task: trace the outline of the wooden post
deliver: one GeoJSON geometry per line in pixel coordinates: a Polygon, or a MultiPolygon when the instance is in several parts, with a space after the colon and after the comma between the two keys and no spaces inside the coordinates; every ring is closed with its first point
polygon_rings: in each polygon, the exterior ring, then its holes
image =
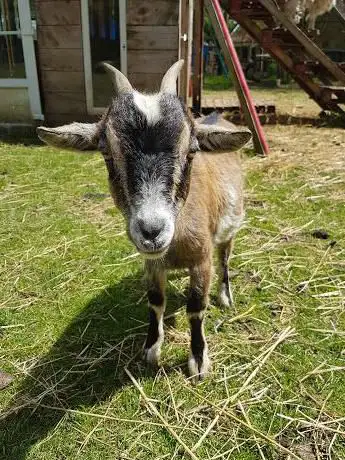
{"type": "Polygon", "coordinates": [[[201,98],[202,96],[203,74],[203,53],[204,31],[203,32],[204,24],[204,0],[195,0],[194,9],[193,34],[194,65],[193,66],[193,92],[192,109],[194,114],[200,114],[202,107],[202,102],[201,98]]]}
{"type": "Polygon", "coordinates": [[[193,29],[193,0],[180,0],[179,29],[179,59],[184,59],[185,63],[181,72],[179,80],[179,94],[188,106],[189,86],[191,71],[192,41],[193,29]]]}
{"type": "Polygon", "coordinates": [[[235,88],[245,117],[246,122],[252,133],[254,145],[256,152],[262,155],[267,155],[269,151],[268,145],[255,108],[243,71],[236,52],[218,0],[205,0],[205,5],[218,41],[221,47],[224,57],[226,63],[233,76],[235,88]]]}

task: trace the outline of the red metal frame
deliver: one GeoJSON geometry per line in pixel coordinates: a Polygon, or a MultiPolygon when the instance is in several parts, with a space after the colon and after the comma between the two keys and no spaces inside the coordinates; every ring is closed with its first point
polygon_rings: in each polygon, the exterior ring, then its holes
{"type": "Polygon", "coordinates": [[[244,75],[241,65],[234,46],[222,11],[218,0],[211,0],[215,12],[225,40],[227,48],[231,57],[238,82],[239,82],[240,88],[245,98],[250,115],[253,122],[256,133],[253,133],[253,135],[257,134],[258,139],[261,145],[264,154],[266,155],[269,153],[269,149],[264,132],[260,123],[251,94],[244,75]]]}
{"type": "Polygon", "coordinates": [[[322,109],[344,114],[345,112],[342,106],[345,100],[345,85],[339,86],[339,82],[345,83],[345,67],[334,62],[323,52],[308,34],[306,30],[301,29],[284,15],[273,0],[228,0],[227,9],[240,26],[245,29],[252,38],[289,72],[304,91],[319,104],[322,109]]]}

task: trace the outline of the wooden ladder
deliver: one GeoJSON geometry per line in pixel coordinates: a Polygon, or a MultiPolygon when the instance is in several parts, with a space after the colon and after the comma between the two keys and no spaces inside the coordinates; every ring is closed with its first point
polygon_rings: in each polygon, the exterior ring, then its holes
{"type": "Polygon", "coordinates": [[[314,41],[283,13],[272,0],[228,0],[224,5],[232,18],[244,28],[251,37],[289,72],[300,86],[317,102],[322,109],[344,114],[345,110],[341,105],[345,103],[345,71],[344,67],[335,63],[316,45],[314,41]]]}

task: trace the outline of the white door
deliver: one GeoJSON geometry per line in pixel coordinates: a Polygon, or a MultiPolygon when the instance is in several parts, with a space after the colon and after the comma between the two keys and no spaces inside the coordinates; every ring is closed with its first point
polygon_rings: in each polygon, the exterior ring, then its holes
{"type": "Polygon", "coordinates": [[[86,96],[88,114],[98,114],[103,112],[108,105],[112,95],[112,88],[110,80],[100,64],[104,61],[107,61],[126,74],[127,70],[126,16],[126,0],[81,0],[82,29],[86,96]]]}
{"type": "Polygon", "coordinates": [[[39,90],[35,51],[34,47],[35,23],[31,18],[30,5],[29,0],[0,0],[0,88],[27,88],[30,109],[32,118],[36,120],[44,120],[42,112],[39,90]]]}

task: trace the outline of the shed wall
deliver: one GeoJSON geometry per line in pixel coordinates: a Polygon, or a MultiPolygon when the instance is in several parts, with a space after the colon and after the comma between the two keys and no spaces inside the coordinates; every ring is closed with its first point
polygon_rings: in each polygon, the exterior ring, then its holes
{"type": "Polygon", "coordinates": [[[137,89],[150,91],[158,89],[163,75],[167,68],[175,62],[178,58],[178,34],[179,4],[179,0],[128,0],[127,5],[127,26],[128,76],[131,82],[137,89]]]}
{"type": "MultiPolygon", "coordinates": [[[[36,0],[37,20],[37,40],[38,62],[41,92],[46,122],[53,125],[77,120],[81,121],[93,118],[87,115],[82,37],[81,14],[81,0],[36,0]]],[[[167,68],[178,59],[178,30],[179,0],[127,0],[127,50],[128,76],[131,82],[137,89],[150,91],[158,89],[163,75],[167,68]]]]}
{"type": "Polygon", "coordinates": [[[36,0],[38,62],[41,92],[46,122],[50,124],[57,124],[87,118],[83,58],[81,21],[80,0],[36,0]]]}

